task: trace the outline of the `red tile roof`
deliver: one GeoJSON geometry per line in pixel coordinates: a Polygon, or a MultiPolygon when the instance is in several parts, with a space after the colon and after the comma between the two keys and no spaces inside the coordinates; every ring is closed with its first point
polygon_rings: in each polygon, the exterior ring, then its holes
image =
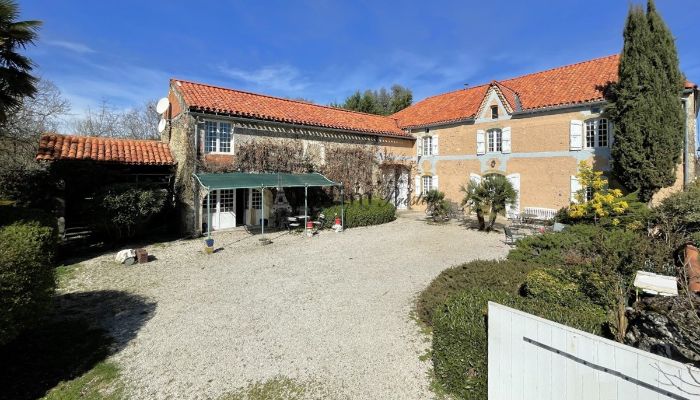
{"type": "Polygon", "coordinates": [[[350,111],[338,108],[241,91],[181,80],[172,79],[170,84],[181,92],[185,102],[191,109],[199,111],[220,113],[242,117],[311,126],[352,131],[371,134],[411,137],[401,129],[394,118],[350,111]]]}
{"type": "Polygon", "coordinates": [[[52,161],[63,160],[89,160],[101,162],[143,165],[175,165],[174,161],[168,144],[154,140],[117,139],[102,137],[94,137],[70,135],[63,135],[52,133],[48,133],[41,136],[36,159],[52,161]]]}
{"type": "MultiPolygon", "coordinates": [[[[556,68],[515,78],[491,82],[499,87],[511,107],[516,110],[516,94],[520,101],[522,110],[529,110],[554,106],[584,103],[603,99],[603,90],[607,84],[617,80],[618,54],[570,65],[556,68]]],[[[490,85],[481,85],[431,97],[397,113],[392,116],[397,118],[400,126],[407,127],[454,121],[474,118],[490,85]]]]}

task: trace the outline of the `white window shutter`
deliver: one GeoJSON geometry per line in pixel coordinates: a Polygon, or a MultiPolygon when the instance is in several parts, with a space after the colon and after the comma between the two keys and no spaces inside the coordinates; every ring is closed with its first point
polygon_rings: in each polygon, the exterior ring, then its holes
{"type": "Polygon", "coordinates": [[[477,130],[476,136],[477,146],[477,155],[481,155],[485,154],[486,150],[485,135],[485,131],[483,130],[477,130]]]}
{"type": "Polygon", "coordinates": [[[418,137],[416,141],[417,155],[418,156],[420,157],[422,154],[422,141],[423,143],[422,137],[418,137]]]}
{"type": "Polygon", "coordinates": [[[415,178],[415,184],[414,188],[415,196],[419,196],[421,195],[422,185],[422,177],[418,175],[416,175],[415,178]]]}
{"type": "Polygon", "coordinates": [[[432,155],[438,155],[438,137],[439,136],[436,135],[432,136],[432,155]]]}
{"type": "Polygon", "coordinates": [[[576,195],[579,191],[581,188],[579,181],[577,177],[572,175],[571,178],[571,202],[573,203],[577,203],[576,195]]]}
{"type": "Polygon", "coordinates": [[[502,129],[502,153],[511,153],[511,129],[510,127],[506,127],[502,129]]]}
{"type": "Polygon", "coordinates": [[[520,173],[515,173],[507,176],[508,181],[512,184],[516,192],[517,197],[515,202],[512,206],[508,204],[506,206],[506,214],[508,218],[515,218],[520,211],[520,173]]]}
{"type": "Polygon", "coordinates": [[[470,181],[473,180],[478,184],[480,184],[481,180],[481,176],[475,173],[470,173],[470,181]]]}
{"type": "Polygon", "coordinates": [[[571,120],[570,127],[570,150],[582,150],[583,130],[583,121],[577,120],[571,120]]]}
{"type": "Polygon", "coordinates": [[[431,189],[434,190],[439,190],[438,180],[438,176],[437,175],[433,175],[432,178],[432,185],[431,189]]]}

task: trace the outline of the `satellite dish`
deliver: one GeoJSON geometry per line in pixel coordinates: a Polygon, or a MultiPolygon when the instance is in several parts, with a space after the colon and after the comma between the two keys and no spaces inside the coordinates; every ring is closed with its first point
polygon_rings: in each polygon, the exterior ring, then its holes
{"type": "Polygon", "coordinates": [[[158,132],[161,133],[163,132],[166,126],[166,121],[165,119],[161,119],[158,124],[158,132]]]}
{"type": "Polygon", "coordinates": [[[164,97],[165,98],[162,98],[158,101],[156,106],[156,110],[159,114],[163,114],[168,108],[170,104],[168,98],[164,97]]]}

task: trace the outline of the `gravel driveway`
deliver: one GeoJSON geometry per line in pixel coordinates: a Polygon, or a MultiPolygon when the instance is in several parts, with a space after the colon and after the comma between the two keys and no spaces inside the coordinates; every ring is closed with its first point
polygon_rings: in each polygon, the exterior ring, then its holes
{"type": "Polygon", "coordinates": [[[349,230],[341,234],[325,232],[311,239],[298,235],[271,235],[274,244],[261,246],[257,238],[240,231],[222,232],[215,235],[216,247],[223,246],[223,250],[211,255],[202,254],[202,240],[179,241],[147,248],[159,259],[148,264],[125,267],[114,264],[111,254],[85,261],[63,291],[121,291],[149,300],[155,310],[140,324],[119,324],[119,314],[109,329],[122,345],[113,359],[122,367],[123,378],[131,392],[131,398],[217,399],[253,383],[283,377],[305,385],[309,398],[354,399],[424,399],[434,397],[429,389],[430,360],[420,360],[430,347],[429,339],[411,317],[416,295],[444,268],[473,259],[500,258],[508,252],[500,234],[485,234],[465,229],[455,224],[436,226],[418,220],[419,214],[406,214],[390,224],[349,230]]]}

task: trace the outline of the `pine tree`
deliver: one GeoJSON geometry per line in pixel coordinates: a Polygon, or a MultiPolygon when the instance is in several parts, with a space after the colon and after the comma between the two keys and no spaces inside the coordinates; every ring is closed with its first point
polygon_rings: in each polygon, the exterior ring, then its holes
{"type": "Polygon", "coordinates": [[[639,198],[647,201],[661,188],[672,185],[676,178],[676,167],[680,159],[683,142],[683,117],[680,99],[683,83],[674,42],[670,32],[655,9],[653,1],[649,0],[647,14],[640,6],[631,6],[623,33],[624,45],[619,67],[619,82],[613,87],[609,112],[615,126],[615,139],[612,150],[614,172],[621,183],[632,191],[639,191],[639,198]]]}

